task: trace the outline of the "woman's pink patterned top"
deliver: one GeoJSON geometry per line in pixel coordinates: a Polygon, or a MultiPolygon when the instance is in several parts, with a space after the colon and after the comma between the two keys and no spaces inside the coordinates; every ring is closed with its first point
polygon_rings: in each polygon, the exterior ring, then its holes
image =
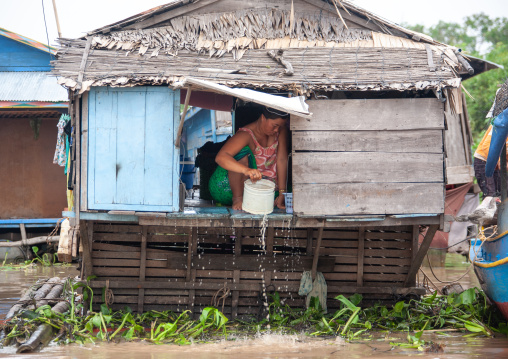
{"type": "Polygon", "coordinates": [[[276,183],[276,170],[277,159],[278,137],[278,132],[274,143],[268,147],[264,147],[259,144],[255,137],[254,133],[250,129],[246,128],[241,128],[237,131],[243,131],[248,132],[251,136],[256,146],[255,150],[253,152],[256,162],[257,168],[262,174],[262,175],[267,177],[276,183]]]}

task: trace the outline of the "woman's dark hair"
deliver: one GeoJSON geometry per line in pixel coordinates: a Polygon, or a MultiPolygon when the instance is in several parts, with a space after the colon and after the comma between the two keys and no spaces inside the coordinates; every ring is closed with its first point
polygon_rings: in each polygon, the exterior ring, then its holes
{"type": "Polygon", "coordinates": [[[263,115],[268,119],[276,119],[281,118],[285,120],[290,118],[289,113],[285,112],[275,109],[267,107],[266,106],[263,110],[263,115]]]}

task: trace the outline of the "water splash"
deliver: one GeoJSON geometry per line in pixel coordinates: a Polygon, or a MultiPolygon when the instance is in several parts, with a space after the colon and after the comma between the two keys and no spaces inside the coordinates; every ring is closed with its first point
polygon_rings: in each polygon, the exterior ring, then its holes
{"type": "MultiPolygon", "coordinates": [[[[267,329],[270,329],[270,315],[269,310],[268,299],[266,291],[265,273],[265,269],[261,263],[260,268],[262,283],[262,293],[264,302],[263,304],[267,313],[267,317],[266,318],[268,322],[267,329]]],[[[262,251],[266,258],[266,244],[265,237],[266,231],[268,224],[268,217],[266,213],[263,217],[261,224],[261,239],[262,251]]]]}

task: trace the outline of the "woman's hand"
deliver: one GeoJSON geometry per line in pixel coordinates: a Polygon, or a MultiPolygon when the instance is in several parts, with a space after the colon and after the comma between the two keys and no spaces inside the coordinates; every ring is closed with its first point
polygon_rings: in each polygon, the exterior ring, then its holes
{"type": "Polygon", "coordinates": [[[275,206],[276,206],[280,209],[285,209],[285,202],[284,195],[281,193],[280,192],[277,198],[276,198],[274,202],[275,206]]]}
{"type": "Polygon", "coordinates": [[[248,168],[242,173],[246,176],[250,178],[253,183],[257,182],[257,181],[262,179],[262,175],[260,171],[256,169],[252,169],[248,168]]]}

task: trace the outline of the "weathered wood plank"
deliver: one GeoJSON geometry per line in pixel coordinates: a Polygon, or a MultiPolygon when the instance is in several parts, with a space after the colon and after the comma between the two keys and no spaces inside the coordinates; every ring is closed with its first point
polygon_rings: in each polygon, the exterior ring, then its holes
{"type": "Polygon", "coordinates": [[[443,163],[443,154],[406,153],[398,155],[379,152],[343,152],[339,154],[332,152],[313,153],[309,152],[297,153],[293,156],[293,184],[310,183],[353,183],[386,182],[394,183],[399,182],[444,182],[443,163]]]}
{"type": "MultiPolygon", "coordinates": [[[[88,230],[88,226],[86,221],[80,221],[79,224],[80,235],[81,245],[83,249],[82,257],[83,261],[82,265],[84,266],[83,271],[83,279],[85,279],[93,274],[93,266],[92,253],[92,249],[90,245],[91,241],[91,238],[89,238],[90,231],[88,230]]],[[[90,225],[94,225],[91,222],[90,225]]]]}
{"type": "MultiPolygon", "coordinates": [[[[138,288],[153,289],[164,288],[178,290],[195,288],[197,290],[219,290],[224,283],[199,283],[177,282],[147,281],[143,282],[126,280],[114,280],[110,282],[109,288],[138,288]]],[[[383,294],[407,294],[408,291],[414,292],[415,291],[421,294],[425,294],[425,288],[390,288],[391,283],[384,287],[380,282],[378,286],[371,286],[359,287],[353,284],[343,285],[328,285],[328,293],[358,293],[365,294],[370,293],[374,294],[378,293],[383,294]]],[[[259,284],[236,284],[232,283],[228,285],[231,290],[250,291],[257,293],[259,292],[259,284]]],[[[102,280],[95,280],[91,281],[91,288],[101,288],[106,286],[106,281],[102,280]]]]}
{"type": "Polygon", "coordinates": [[[345,131],[372,131],[393,130],[444,129],[444,119],[443,104],[435,98],[413,98],[409,99],[370,99],[328,100],[308,100],[309,110],[313,115],[311,120],[291,115],[291,130],[322,131],[326,130],[345,131]]]}
{"type": "MultiPolygon", "coordinates": [[[[243,271],[247,271],[255,269],[261,266],[266,270],[287,271],[296,271],[306,269],[310,269],[312,265],[312,259],[304,256],[281,255],[277,255],[273,257],[268,257],[253,255],[242,255],[241,260],[230,255],[202,255],[201,258],[194,256],[191,268],[195,268],[213,271],[239,270],[243,271]]],[[[104,258],[101,256],[94,256],[94,264],[95,268],[132,268],[139,269],[141,265],[141,256],[139,252],[134,253],[138,258],[123,258],[119,259],[113,258],[104,258]]],[[[146,268],[176,269],[187,271],[187,256],[183,254],[169,254],[160,260],[146,259],[146,268]]],[[[332,271],[336,259],[329,257],[320,257],[318,268],[321,272],[332,271]]],[[[148,253],[147,257],[152,257],[148,253]]]]}
{"type": "Polygon", "coordinates": [[[365,243],[365,231],[364,227],[359,229],[358,238],[358,247],[357,278],[357,285],[359,286],[363,286],[364,270],[364,265],[365,243]]]}
{"type": "MultiPolygon", "coordinates": [[[[262,219],[253,218],[250,220],[235,220],[229,219],[225,221],[224,218],[196,218],[191,216],[187,218],[172,218],[166,217],[162,218],[150,217],[140,217],[139,223],[143,225],[157,226],[161,225],[170,226],[189,226],[187,227],[201,226],[210,228],[227,226],[236,228],[249,226],[250,227],[261,227],[262,219]]],[[[388,217],[381,221],[377,220],[366,220],[355,223],[360,226],[377,227],[406,226],[412,224],[428,225],[440,223],[440,216],[433,214],[427,216],[409,217],[388,217]]],[[[323,222],[321,218],[301,217],[295,217],[293,224],[295,228],[308,228],[312,227],[317,228],[321,227],[330,228],[351,228],[352,221],[328,220],[323,222]]],[[[269,226],[287,226],[287,221],[276,219],[269,219],[269,226]]],[[[320,214],[319,217],[324,214],[320,214]]]]}
{"type": "MultiPolygon", "coordinates": [[[[233,291],[232,296],[232,312],[233,318],[236,318],[238,314],[239,298],[239,291],[233,291]]],[[[239,270],[235,270],[233,274],[233,283],[235,284],[239,284],[240,282],[240,272],[239,270]]]]}
{"type": "Polygon", "coordinates": [[[352,152],[379,152],[402,153],[443,153],[443,147],[442,130],[409,130],[407,131],[297,131],[292,131],[292,147],[293,151],[319,151],[352,152]]]}
{"type": "MultiPolygon", "coordinates": [[[[147,262],[147,258],[146,260],[147,254],[147,226],[143,226],[142,229],[141,245],[140,258],[139,264],[140,270],[139,280],[144,282],[146,272],[147,262]]],[[[144,297],[145,293],[143,288],[140,287],[138,297],[138,312],[142,314],[143,310],[145,301],[144,297]]]]}
{"type": "Polygon", "coordinates": [[[411,283],[415,281],[416,275],[420,267],[433,239],[435,234],[439,228],[439,225],[431,225],[428,229],[418,251],[414,257],[412,262],[411,267],[405,279],[404,285],[407,286],[411,283]]]}
{"type": "Polygon", "coordinates": [[[77,134],[80,138],[81,148],[79,152],[80,156],[80,186],[76,189],[80,191],[80,210],[85,212],[88,208],[87,201],[88,198],[87,193],[87,188],[88,158],[88,107],[89,105],[88,100],[88,96],[89,92],[87,90],[82,96],[81,117],[80,124],[81,122],[81,127],[77,134]]]}
{"type": "Polygon", "coordinates": [[[97,223],[95,227],[95,231],[97,232],[116,233],[128,233],[141,234],[141,230],[142,226],[137,225],[125,224],[126,225],[107,224],[97,223]]]}
{"type": "Polygon", "coordinates": [[[94,240],[94,241],[101,242],[111,242],[115,241],[126,242],[134,242],[141,243],[141,234],[123,233],[95,233],[94,240]]]}
{"type": "Polygon", "coordinates": [[[447,158],[446,176],[447,184],[460,184],[472,182],[474,178],[474,170],[472,165],[448,167],[448,160],[447,158]]]}
{"type": "Polygon", "coordinates": [[[294,189],[294,211],[299,214],[310,215],[347,215],[370,214],[395,214],[428,213],[439,214],[444,212],[444,188],[442,183],[350,183],[346,184],[295,184],[294,189]],[[328,200],[315,200],[324,198],[328,200]]]}

